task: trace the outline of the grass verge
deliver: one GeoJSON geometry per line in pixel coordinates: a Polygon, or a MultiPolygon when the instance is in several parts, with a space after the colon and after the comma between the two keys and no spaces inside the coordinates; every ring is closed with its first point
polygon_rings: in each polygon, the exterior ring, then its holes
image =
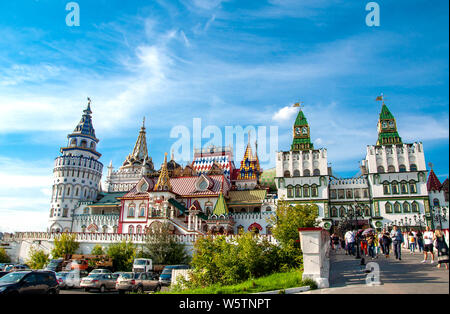
{"type": "Polygon", "coordinates": [[[302,271],[298,270],[295,270],[283,273],[275,273],[268,276],[248,280],[238,284],[225,286],[218,284],[212,285],[204,288],[190,289],[174,292],[170,291],[162,292],[159,293],[178,294],[245,294],[284,289],[309,285],[313,285],[311,289],[317,288],[314,285],[311,281],[302,282],[302,271]]]}

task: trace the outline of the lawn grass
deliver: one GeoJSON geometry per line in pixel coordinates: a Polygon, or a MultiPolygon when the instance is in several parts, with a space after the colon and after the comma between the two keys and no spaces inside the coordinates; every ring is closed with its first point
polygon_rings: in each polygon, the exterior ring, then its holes
{"type": "Polygon", "coordinates": [[[195,289],[188,289],[181,291],[174,292],[170,291],[162,292],[160,293],[179,294],[245,294],[284,289],[303,286],[310,285],[309,281],[304,283],[302,280],[302,271],[298,270],[294,270],[284,273],[275,273],[268,276],[248,280],[239,284],[224,286],[218,284],[212,285],[208,287],[195,289]]]}

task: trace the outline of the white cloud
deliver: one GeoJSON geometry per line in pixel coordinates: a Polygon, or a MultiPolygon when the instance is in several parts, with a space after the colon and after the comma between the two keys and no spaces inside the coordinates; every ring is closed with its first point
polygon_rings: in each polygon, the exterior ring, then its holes
{"type": "Polygon", "coordinates": [[[6,209],[0,208],[0,232],[9,232],[32,231],[45,231],[47,227],[48,221],[48,217],[44,212],[34,211],[23,211],[6,209]]]}
{"type": "Polygon", "coordinates": [[[293,116],[294,118],[298,111],[298,109],[292,106],[288,106],[284,107],[278,111],[273,115],[272,120],[280,123],[292,120],[293,116]]]}

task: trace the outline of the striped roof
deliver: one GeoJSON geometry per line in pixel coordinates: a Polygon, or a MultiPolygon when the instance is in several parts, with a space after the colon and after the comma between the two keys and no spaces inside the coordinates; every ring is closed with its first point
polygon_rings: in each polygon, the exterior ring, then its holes
{"type": "Polygon", "coordinates": [[[232,157],[231,153],[224,151],[217,151],[219,152],[207,153],[196,153],[194,156],[194,160],[192,164],[193,169],[199,174],[204,173],[208,173],[215,162],[219,166],[223,169],[225,176],[229,177],[231,172],[234,167],[232,165],[232,157]]]}
{"type": "MultiPolygon", "coordinates": [[[[170,184],[172,188],[170,192],[177,195],[185,197],[217,196],[219,195],[223,184],[223,188],[224,194],[227,194],[230,189],[230,184],[226,178],[222,175],[215,175],[209,176],[205,175],[211,182],[213,185],[204,190],[197,190],[196,184],[198,180],[204,180],[203,178],[198,176],[186,177],[182,177],[170,178],[170,184]]],[[[124,197],[134,197],[145,196],[150,193],[155,191],[153,190],[157,180],[157,178],[151,177],[144,177],[140,180],[145,180],[148,185],[147,192],[143,193],[137,190],[140,185],[141,181],[134,186],[124,197]]]]}
{"type": "Polygon", "coordinates": [[[440,191],[441,187],[441,184],[435,173],[434,173],[433,169],[431,169],[429,175],[427,182],[427,190],[430,191],[440,191]]]}
{"type": "Polygon", "coordinates": [[[228,203],[229,205],[240,204],[261,204],[265,198],[267,193],[267,190],[246,190],[244,191],[230,191],[228,195],[229,199],[228,203]]]}

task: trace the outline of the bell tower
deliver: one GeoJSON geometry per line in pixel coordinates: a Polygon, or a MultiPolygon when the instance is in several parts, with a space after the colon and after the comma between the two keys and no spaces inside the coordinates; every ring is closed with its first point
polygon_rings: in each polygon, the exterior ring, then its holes
{"type": "Polygon", "coordinates": [[[49,232],[70,232],[72,228],[73,210],[82,202],[94,201],[98,195],[103,166],[98,160],[102,154],[97,152],[96,147],[99,141],[96,137],[92,122],[91,100],[88,97],[88,103],[87,107],[83,112],[82,118],[72,133],[68,134],[68,144],[60,149],[61,155],[55,159],[54,170],[53,169],[54,176],[52,190],[52,195],[48,229],[49,232]]]}
{"type": "Polygon", "coordinates": [[[310,150],[314,149],[313,145],[310,138],[310,129],[306,118],[301,108],[300,103],[296,103],[293,107],[300,107],[300,109],[294,124],[293,129],[293,141],[291,147],[291,151],[297,151],[310,150]]]}

